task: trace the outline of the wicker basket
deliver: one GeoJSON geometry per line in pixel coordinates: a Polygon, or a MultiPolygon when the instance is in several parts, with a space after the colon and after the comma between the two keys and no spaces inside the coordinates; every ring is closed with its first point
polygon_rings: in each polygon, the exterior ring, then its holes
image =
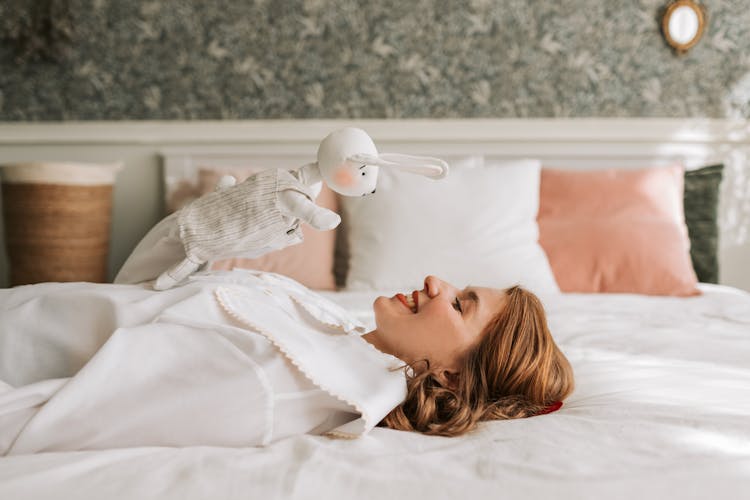
{"type": "Polygon", "coordinates": [[[11,286],[50,281],[77,281],[106,282],[111,220],[113,183],[117,165],[46,164],[18,164],[3,167],[2,200],[5,230],[5,241],[9,258],[11,286]]]}

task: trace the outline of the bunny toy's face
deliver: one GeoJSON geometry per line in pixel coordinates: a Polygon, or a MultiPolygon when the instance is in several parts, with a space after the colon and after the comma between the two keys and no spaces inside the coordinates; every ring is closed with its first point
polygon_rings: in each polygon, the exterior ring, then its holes
{"type": "Polygon", "coordinates": [[[375,194],[379,167],[372,165],[363,164],[346,159],[333,166],[329,166],[320,169],[324,180],[333,191],[346,196],[363,196],[374,193],[375,194]]]}
{"type": "Polygon", "coordinates": [[[362,128],[346,127],[333,132],[326,137],[321,143],[318,150],[317,161],[322,178],[333,191],[346,196],[364,196],[375,192],[379,167],[353,158],[364,154],[375,158],[378,153],[373,141],[362,128]]]}
{"type": "Polygon", "coordinates": [[[421,157],[399,154],[387,154],[379,155],[374,143],[364,130],[353,127],[346,127],[331,133],[323,139],[318,149],[317,162],[321,176],[331,189],[340,194],[347,196],[363,196],[375,193],[378,173],[380,167],[396,169],[437,179],[445,177],[449,168],[447,163],[437,158],[421,157]]]}

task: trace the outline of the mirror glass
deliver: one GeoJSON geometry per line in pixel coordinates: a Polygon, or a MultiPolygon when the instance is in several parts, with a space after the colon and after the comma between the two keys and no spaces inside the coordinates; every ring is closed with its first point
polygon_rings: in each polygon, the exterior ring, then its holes
{"type": "Polygon", "coordinates": [[[672,0],[670,4],[666,7],[662,19],[662,32],[668,44],[679,54],[683,54],[697,43],[701,37],[705,28],[706,18],[705,9],[693,0],[672,0]]]}
{"type": "Polygon", "coordinates": [[[699,18],[697,12],[690,6],[684,5],[676,8],[671,14],[668,24],[668,30],[671,37],[676,43],[685,44],[691,41],[698,34],[699,26],[699,18]]]}

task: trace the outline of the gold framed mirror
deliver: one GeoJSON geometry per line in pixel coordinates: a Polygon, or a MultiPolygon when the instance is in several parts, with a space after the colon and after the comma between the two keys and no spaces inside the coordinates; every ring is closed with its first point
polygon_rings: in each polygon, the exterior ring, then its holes
{"type": "Polygon", "coordinates": [[[678,54],[684,53],[699,41],[704,31],[706,22],[706,15],[703,7],[692,0],[673,0],[666,8],[662,20],[662,31],[667,42],[678,54]]]}

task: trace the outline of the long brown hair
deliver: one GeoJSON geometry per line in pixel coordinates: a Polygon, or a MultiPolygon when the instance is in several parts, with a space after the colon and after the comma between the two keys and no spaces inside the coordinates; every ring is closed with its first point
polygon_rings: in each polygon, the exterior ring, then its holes
{"type": "Polygon", "coordinates": [[[505,290],[507,297],[505,305],[497,315],[488,322],[481,335],[481,341],[465,356],[455,383],[446,384],[438,370],[428,367],[420,371],[413,369],[407,370],[407,396],[404,402],[393,410],[379,424],[394,429],[414,431],[432,435],[457,436],[472,430],[480,421],[519,418],[537,415],[551,404],[562,400],[572,392],[574,386],[572,369],[568,361],[556,345],[549,330],[543,306],[536,295],[518,286],[505,290]]]}

